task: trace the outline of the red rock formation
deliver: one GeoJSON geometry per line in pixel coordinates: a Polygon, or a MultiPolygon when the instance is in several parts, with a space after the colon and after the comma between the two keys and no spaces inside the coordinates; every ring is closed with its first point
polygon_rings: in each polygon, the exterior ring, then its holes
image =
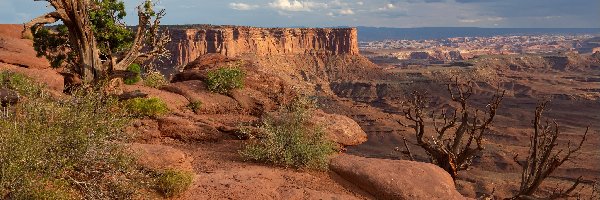
{"type": "Polygon", "coordinates": [[[318,54],[335,55],[346,54],[357,55],[359,54],[357,34],[357,28],[263,28],[228,26],[193,26],[188,28],[180,27],[171,27],[169,31],[173,40],[168,47],[173,55],[172,59],[166,63],[167,65],[182,66],[207,53],[219,53],[229,57],[234,57],[246,54],[254,54],[258,56],[283,55],[304,54],[318,54]]]}
{"type": "Polygon", "coordinates": [[[595,53],[596,53],[600,52],[600,47],[596,47],[598,48],[593,48],[592,52],[595,53]]]}

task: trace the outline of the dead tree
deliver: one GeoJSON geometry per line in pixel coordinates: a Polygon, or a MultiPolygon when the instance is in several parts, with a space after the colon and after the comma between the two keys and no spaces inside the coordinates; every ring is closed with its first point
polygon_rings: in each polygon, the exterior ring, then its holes
{"type": "Polygon", "coordinates": [[[432,119],[435,132],[434,136],[429,139],[426,138],[426,123],[425,119],[427,114],[426,108],[429,103],[426,94],[420,93],[416,91],[412,93],[412,99],[408,102],[410,107],[404,111],[404,116],[414,124],[409,126],[399,122],[401,124],[407,127],[412,127],[416,135],[417,145],[426,151],[432,163],[438,165],[446,171],[455,179],[458,171],[465,170],[471,165],[472,161],[476,154],[484,149],[483,142],[484,136],[494,118],[504,96],[504,92],[498,91],[487,105],[487,112],[481,112],[476,109],[472,109],[468,103],[469,98],[473,95],[473,83],[460,84],[456,79],[454,84],[448,84],[447,89],[453,102],[457,102],[460,106],[452,112],[443,109],[438,115],[435,111],[430,115],[432,119]]]}
{"type": "Polygon", "coordinates": [[[589,126],[586,130],[581,141],[577,145],[573,147],[570,141],[567,145],[567,149],[558,150],[554,149],[558,146],[558,139],[560,132],[558,123],[554,121],[551,123],[547,121],[543,125],[541,119],[548,102],[544,102],[537,106],[533,123],[534,132],[530,139],[530,145],[529,154],[524,162],[520,162],[517,155],[514,159],[522,168],[522,174],[519,192],[515,196],[509,199],[552,199],[567,198],[578,187],[581,182],[581,176],[576,180],[572,186],[566,189],[554,191],[552,195],[544,198],[535,197],[534,195],[544,180],[550,176],[554,171],[567,161],[569,161],[581,148],[586,139],[589,130],[589,126]]]}
{"type": "Polygon", "coordinates": [[[165,56],[169,54],[165,47],[170,40],[167,34],[161,34],[158,29],[161,20],[165,13],[163,9],[156,13],[152,9],[152,4],[149,0],[138,7],[138,24],[134,39],[133,44],[127,51],[119,53],[107,53],[107,61],[102,62],[97,42],[90,19],[90,10],[97,8],[94,0],[33,0],[36,1],[47,1],[55,11],[43,15],[32,20],[24,25],[23,38],[32,38],[34,33],[45,25],[54,23],[60,21],[67,27],[69,44],[70,51],[76,54],[75,62],[72,71],[80,76],[85,82],[89,82],[99,79],[103,77],[113,70],[124,70],[135,61],[140,63],[159,56],[165,56]]]}

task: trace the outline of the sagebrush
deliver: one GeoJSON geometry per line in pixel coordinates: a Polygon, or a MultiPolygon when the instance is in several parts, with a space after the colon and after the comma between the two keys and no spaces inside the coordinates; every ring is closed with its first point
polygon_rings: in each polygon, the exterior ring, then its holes
{"type": "Polygon", "coordinates": [[[144,79],[144,85],[150,87],[155,88],[159,88],[168,84],[170,82],[159,72],[156,71],[148,73],[144,79]]]}
{"type": "Polygon", "coordinates": [[[173,170],[166,170],[158,175],[157,180],[156,186],[158,191],[162,193],[167,198],[179,196],[188,189],[191,185],[193,181],[193,173],[183,171],[173,170]]]}
{"type": "Polygon", "coordinates": [[[166,103],[162,100],[158,98],[134,98],[125,102],[125,106],[133,116],[138,117],[156,117],[167,113],[169,110],[166,103]]]}
{"type": "Polygon", "coordinates": [[[322,127],[311,125],[308,123],[312,114],[313,108],[311,101],[303,100],[296,100],[293,104],[284,108],[276,114],[265,118],[259,128],[263,131],[261,135],[256,136],[255,140],[249,142],[240,153],[245,159],[261,162],[269,163],[281,166],[299,168],[322,170],[327,169],[328,163],[328,157],[335,152],[335,144],[327,138],[325,133],[322,127]]]}
{"type": "Polygon", "coordinates": [[[131,75],[127,77],[124,79],[124,83],[128,85],[132,85],[142,80],[141,78],[141,74],[142,70],[140,65],[133,63],[135,64],[131,64],[127,69],[127,70],[131,75]]]}
{"type": "Polygon", "coordinates": [[[206,83],[210,91],[217,93],[226,94],[235,89],[239,89],[244,87],[244,79],[246,74],[243,70],[236,66],[230,66],[226,67],[221,67],[215,70],[211,71],[207,74],[206,83]]]}
{"type": "Polygon", "coordinates": [[[12,88],[25,97],[16,105],[3,109],[0,124],[0,199],[74,199],[78,198],[93,199],[116,199],[131,198],[138,186],[132,177],[135,173],[131,160],[124,151],[124,147],[120,144],[128,139],[122,129],[129,121],[126,112],[120,108],[118,100],[93,90],[75,91],[73,95],[56,101],[46,93],[41,85],[21,75],[2,72],[2,87],[12,88]]]}

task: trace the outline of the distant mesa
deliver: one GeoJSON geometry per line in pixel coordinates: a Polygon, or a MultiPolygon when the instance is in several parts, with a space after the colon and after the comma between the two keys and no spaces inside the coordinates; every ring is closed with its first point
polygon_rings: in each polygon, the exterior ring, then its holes
{"type": "Polygon", "coordinates": [[[217,53],[230,57],[234,57],[246,54],[250,54],[258,56],[285,55],[311,54],[320,55],[337,55],[344,54],[359,55],[357,32],[357,28],[261,28],[241,26],[188,25],[181,26],[167,26],[173,40],[167,48],[172,52],[172,59],[161,65],[166,66],[183,66],[202,55],[213,53],[217,53]]]}

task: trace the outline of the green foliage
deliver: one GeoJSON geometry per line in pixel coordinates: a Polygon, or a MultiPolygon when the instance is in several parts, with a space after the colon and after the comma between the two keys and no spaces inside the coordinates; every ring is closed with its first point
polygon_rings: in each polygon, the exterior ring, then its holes
{"type": "Polygon", "coordinates": [[[157,177],[156,186],[157,190],[161,193],[167,198],[174,197],[178,196],[187,190],[191,185],[193,181],[193,173],[173,170],[168,170],[163,172],[157,177]]]}
{"type": "Polygon", "coordinates": [[[234,66],[227,67],[222,67],[215,70],[209,72],[206,79],[206,83],[210,91],[222,94],[230,93],[229,92],[234,89],[239,89],[244,87],[245,72],[239,68],[234,66]]]}
{"type": "MultiPolygon", "coordinates": [[[[132,189],[138,186],[129,175],[134,173],[131,160],[125,152],[122,142],[128,139],[122,131],[124,126],[130,122],[126,112],[118,107],[119,103],[114,97],[106,96],[99,92],[87,91],[74,91],[73,96],[67,97],[59,101],[54,99],[44,92],[31,92],[25,100],[3,112],[0,119],[0,199],[74,199],[71,197],[79,197],[87,199],[104,199],[117,196],[124,197],[126,193],[116,193],[111,186],[115,183],[130,185],[132,189]]],[[[36,91],[40,89],[39,85],[24,80],[20,76],[3,72],[1,76],[3,80],[22,80],[13,82],[3,82],[4,86],[17,88],[21,91],[36,91]]]]}
{"type": "Polygon", "coordinates": [[[33,97],[42,93],[43,87],[39,84],[35,82],[31,79],[21,74],[5,71],[0,71],[0,88],[7,88],[16,91],[19,95],[29,97],[33,97]]]}
{"type": "MultiPolygon", "coordinates": [[[[92,3],[96,5],[89,11],[89,17],[91,28],[94,34],[101,55],[107,56],[108,55],[122,53],[131,47],[133,43],[134,35],[133,31],[127,28],[122,20],[126,15],[124,2],[120,0],[93,0],[92,3]]],[[[44,56],[48,59],[53,67],[60,67],[64,64],[75,65],[78,51],[76,49],[72,49],[73,45],[69,39],[69,35],[68,28],[62,24],[55,27],[45,27],[33,32],[34,47],[39,57],[44,56]]]]}
{"type": "Polygon", "coordinates": [[[303,99],[297,101],[286,107],[276,116],[267,117],[259,128],[263,131],[263,135],[258,137],[255,141],[250,141],[240,153],[245,158],[249,160],[274,164],[289,167],[323,170],[327,169],[328,163],[328,156],[335,152],[335,146],[333,142],[327,139],[325,133],[321,127],[310,125],[309,122],[314,106],[311,101],[303,99]]]}
{"type": "Polygon", "coordinates": [[[155,71],[156,72],[151,72],[147,74],[144,80],[144,85],[149,86],[147,87],[159,88],[168,84],[169,83],[163,75],[159,72],[155,71]]]}
{"type": "Polygon", "coordinates": [[[133,74],[133,76],[132,77],[128,77],[124,79],[124,83],[128,85],[132,85],[140,81],[141,81],[141,72],[142,70],[140,65],[135,63],[134,63],[129,66],[128,65],[127,71],[133,74]]]}
{"type": "Polygon", "coordinates": [[[170,111],[169,110],[165,102],[158,98],[136,98],[129,100],[125,103],[125,107],[129,110],[129,112],[133,115],[137,117],[154,117],[162,115],[170,111]]]}
{"type": "Polygon", "coordinates": [[[43,28],[37,31],[33,31],[33,36],[34,48],[37,52],[37,56],[40,57],[44,56],[50,61],[51,67],[56,68],[61,67],[65,64],[71,64],[75,62],[76,56],[75,52],[70,51],[70,47],[67,27],[63,25],[59,25],[54,28],[43,28]]]}
{"type": "Polygon", "coordinates": [[[189,103],[188,108],[190,108],[192,111],[197,112],[199,111],[202,105],[202,102],[198,100],[190,102],[190,105],[189,103]]]}
{"type": "Polygon", "coordinates": [[[131,47],[133,42],[134,34],[131,30],[126,27],[122,20],[126,15],[124,2],[120,0],[92,0],[97,5],[96,9],[91,9],[89,15],[96,40],[101,53],[108,55],[110,52],[115,53],[120,53],[131,47]]]}

